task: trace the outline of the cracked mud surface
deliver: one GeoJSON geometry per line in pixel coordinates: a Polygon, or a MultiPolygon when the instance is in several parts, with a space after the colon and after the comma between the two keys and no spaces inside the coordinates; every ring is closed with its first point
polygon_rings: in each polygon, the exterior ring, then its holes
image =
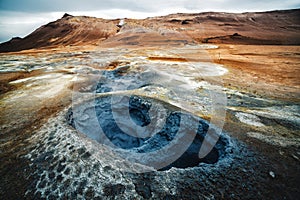
{"type": "MultiPolygon", "coordinates": [[[[215,164],[219,160],[227,157],[228,152],[232,151],[232,147],[227,137],[221,136],[213,149],[203,158],[199,159],[198,154],[202,145],[204,138],[207,133],[209,126],[208,122],[202,119],[180,111],[175,109],[167,110],[164,122],[156,121],[153,128],[148,128],[143,131],[139,131],[133,134],[134,125],[131,125],[130,121],[122,111],[128,109],[128,104],[120,102],[114,108],[118,112],[112,111],[111,98],[113,97],[108,96],[100,98],[96,98],[95,103],[87,102],[74,108],[80,115],[73,114],[72,110],[68,110],[67,120],[72,126],[84,134],[100,143],[109,145],[106,139],[111,142],[111,146],[114,147],[127,150],[126,154],[137,153],[142,156],[134,155],[135,162],[146,165],[150,165],[151,161],[146,159],[152,158],[156,155],[143,155],[146,153],[159,153],[153,152],[171,144],[176,138],[178,143],[185,141],[185,134],[191,134],[193,139],[180,148],[186,148],[186,151],[176,153],[181,157],[175,157],[170,163],[163,166],[163,170],[170,169],[171,167],[184,168],[198,166],[199,163],[215,164]],[[91,120],[93,110],[95,110],[97,120],[91,120]],[[189,131],[191,126],[196,128],[196,132],[189,131]],[[81,120],[81,115],[88,116],[81,120]],[[121,124],[115,122],[121,119],[121,124]],[[99,130],[96,128],[99,123],[99,130]],[[93,130],[89,129],[93,126],[93,130]]],[[[163,104],[163,102],[157,102],[157,100],[138,96],[133,96],[129,97],[123,97],[123,102],[129,102],[129,115],[135,124],[142,127],[148,125],[154,119],[149,116],[149,109],[156,106],[157,103],[163,104]]],[[[171,155],[160,155],[161,162],[165,163],[171,155]]],[[[154,165],[153,167],[160,170],[159,165],[154,165]]],[[[156,108],[155,112],[162,112],[156,108]]],[[[176,152],[176,149],[170,151],[176,152]]],[[[123,159],[127,159],[128,155],[123,159]]],[[[163,120],[161,118],[157,120],[163,120]]]]}
{"type": "MultiPolygon", "coordinates": [[[[137,198],[194,199],[263,199],[296,199],[299,194],[299,129],[300,123],[298,94],[295,85],[278,87],[289,95],[284,98],[278,93],[278,99],[274,98],[273,86],[266,77],[261,78],[265,84],[270,85],[270,90],[264,89],[265,85],[261,86],[254,84],[257,89],[256,93],[246,89],[251,79],[251,73],[244,77],[245,82],[231,78],[236,75],[235,65],[228,65],[229,61],[212,64],[195,59],[195,55],[203,53],[203,46],[185,46],[172,49],[139,50],[118,49],[53,53],[44,52],[16,55],[1,55],[1,148],[1,173],[0,194],[10,199],[23,198],[46,198],[50,199],[65,198],[89,198],[100,199],[104,198],[131,199],[137,198]],[[126,167],[136,169],[136,165],[115,159],[116,150],[92,137],[92,130],[77,127],[70,117],[70,111],[75,109],[90,112],[87,104],[91,99],[97,122],[105,128],[107,137],[116,145],[123,148],[121,152],[134,151],[138,152],[149,151],[157,147],[155,141],[166,142],[176,136],[176,125],[180,120],[180,111],[188,110],[189,116],[193,116],[197,122],[198,135],[184,156],[165,168],[144,173],[135,173],[122,170],[126,167]],[[148,137],[139,140],[133,139],[129,146],[127,135],[124,141],[123,135],[113,138],[115,124],[110,124],[111,113],[107,103],[109,95],[116,96],[121,95],[129,95],[129,116],[137,126],[144,127],[152,120],[149,110],[157,104],[166,105],[168,119],[160,131],[149,133],[148,137]],[[211,124],[211,89],[212,85],[218,85],[227,96],[226,119],[222,134],[213,154],[206,161],[195,160],[193,156],[201,144],[205,131],[199,129],[211,124]],[[188,93],[176,88],[187,86],[188,93]],[[185,51],[184,57],[188,62],[178,58],[185,51]],[[220,80],[215,76],[223,78],[224,85],[220,84],[220,80]]],[[[229,59],[231,54],[225,54],[227,46],[211,49],[212,57],[220,51],[229,59]]],[[[87,115],[82,115],[81,122],[87,121],[87,115]]],[[[287,57],[292,62],[296,65],[298,61],[293,58],[287,57]]],[[[121,134],[125,130],[118,130],[121,134]]]]}

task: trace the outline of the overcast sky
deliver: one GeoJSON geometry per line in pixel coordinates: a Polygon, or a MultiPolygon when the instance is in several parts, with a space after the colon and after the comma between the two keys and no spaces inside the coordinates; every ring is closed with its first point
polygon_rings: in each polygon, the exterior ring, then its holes
{"type": "Polygon", "coordinates": [[[62,17],[62,15],[66,12],[73,15],[83,15],[107,18],[120,18],[124,17],[131,18],[144,18],[153,16],[157,16],[180,12],[191,13],[207,11],[240,12],[263,11],[300,8],[300,0],[79,0],[0,0],[0,42],[8,40],[12,37],[18,36],[23,37],[30,33],[37,28],[44,24],[62,17]]]}

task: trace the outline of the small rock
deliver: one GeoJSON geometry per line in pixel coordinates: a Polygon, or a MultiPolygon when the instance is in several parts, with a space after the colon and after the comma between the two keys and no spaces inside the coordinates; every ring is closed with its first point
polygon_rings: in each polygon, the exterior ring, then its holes
{"type": "Polygon", "coordinates": [[[67,13],[65,13],[62,18],[70,17],[74,17],[73,16],[67,13]]]}
{"type": "Polygon", "coordinates": [[[275,173],[272,171],[270,171],[269,174],[272,178],[275,178],[275,173]]]}
{"type": "Polygon", "coordinates": [[[231,36],[242,36],[238,33],[235,33],[231,36]]]}

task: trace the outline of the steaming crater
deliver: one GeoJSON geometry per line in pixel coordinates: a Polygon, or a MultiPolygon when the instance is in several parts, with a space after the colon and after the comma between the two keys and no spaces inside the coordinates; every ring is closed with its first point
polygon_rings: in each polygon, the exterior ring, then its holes
{"type": "Polygon", "coordinates": [[[139,157],[134,159],[135,162],[153,167],[159,170],[166,170],[172,167],[181,168],[193,167],[197,166],[201,163],[213,164],[226,157],[231,148],[229,137],[221,135],[216,144],[208,154],[203,159],[198,156],[201,146],[210,126],[208,122],[199,117],[183,111],[177,107],[162,101],[153,98],[133,95],[129,96],[121,96],[105,95],[94,100],[85,101],[69,110],[66,117],[69,124],[82,133],[101,144],[107,145],[114,149],[121,150],[126,155],[124,159],[131,159],[133,155],[139,157]],[[158,153],[165,163],[155,164],[146,156],[142,156],[149,153],[153,155],[158,153]],[[172,150],[172,155],[161,154],[162,149],[172,150]],[[179,154],[174,156],[174,152],[179,154]]]}

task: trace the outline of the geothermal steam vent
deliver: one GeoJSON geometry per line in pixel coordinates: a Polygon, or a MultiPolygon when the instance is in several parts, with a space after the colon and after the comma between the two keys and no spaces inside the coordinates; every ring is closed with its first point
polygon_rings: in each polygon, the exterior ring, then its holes
{"type": "Polygon", "coordinates": [[[208,122],[198,117],[182,111],[178,108],[165,102],[152,98],[133,95],[125,96],[117,96],[105,95],[91,100],[85,101],[69,110],[67,114],[68,123],[82,133],[102,144],[109,146],[113,149],[120,150],[125,152],[121,157],[128,160],[152,167],[159,170],[166,170],[172,167],[181,168],[193,167],[197,166],[201,163],[213,164],[225,157],[230,150],[229,137],[221,135],[216,144],[213,148],[205,157],[200,159],[198,155],[201,146],[209,128],[208,122]],[[152,117],[154,111],[157,117],[152,117]]]}

